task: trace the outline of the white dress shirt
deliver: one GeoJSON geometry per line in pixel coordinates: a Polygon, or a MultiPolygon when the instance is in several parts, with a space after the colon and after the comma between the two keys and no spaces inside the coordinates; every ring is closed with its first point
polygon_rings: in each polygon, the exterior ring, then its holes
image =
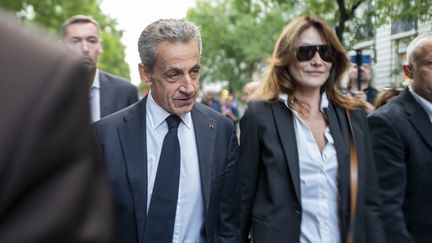
{"type": "MultiPolygon", "coordinates": [[[[181,155],[180,178],[180,183],[174,227],[173,240],[174,243],[199,243],[205,240],[201,238],[200,231],[204,222],[204,206],[201,185],[198,156],[195,137],[194,128],[190,112],[180,116],[182,121],[178,128],[178,135],[180,146],[181,155]]],[[[148,212],[155,180],[158,165],[163,142],[165,136],[168,132],[168,127],[165,120],[170,114],[156,103],[153,98],[150,91],[147,100],[146,108],[147,160],[148,185],[147,206],[147,212],[148,212]]]]}
{"type": "Polygon", "coordinates": [[[411,87],[412,86],[409,86],[409,90],[416,100],[423,108],[426,112],[432,124],[432,103],[428,101],[416,93],[415,92],[411,87]]]}
{"type": "Polygon", "coordinates": [[[90,100],[91,122],[95,122],[101,118],[100,109],[100,88],[99,71],[100,70],[96,69],[95,76],[90,89],[89,100],[90,98],[90,100]]]}
{"type": "MultiPolygon", "coordinates": [[[[337,183],[338,163],[335,144],[328,126],[323,132],[327,142],[321,154],[321,152],[318,145],[309,126],[302,120],[296,111],[292,110],[294,117],[294,123],[299,159],[300,183],[302,215],[300,238],[301,243],[340,243],[340,229],[338,213],[338,188],[337,183]]],[[[324,92],[321,98],[321,110],[328,107],[328,100],[327,96],[324,92]]],[[[280,95],[280,99],[287,105],[288,95],[280,95]]]]}

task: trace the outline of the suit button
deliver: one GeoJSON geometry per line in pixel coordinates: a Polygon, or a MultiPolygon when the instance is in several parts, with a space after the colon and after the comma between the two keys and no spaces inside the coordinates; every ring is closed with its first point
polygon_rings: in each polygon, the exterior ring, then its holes
{"type": "Polygon", "coordinates": [[[298,209],[296,209],[294,210],[296,214],[300,215],[301,213],[302,212],[298,209]]]}

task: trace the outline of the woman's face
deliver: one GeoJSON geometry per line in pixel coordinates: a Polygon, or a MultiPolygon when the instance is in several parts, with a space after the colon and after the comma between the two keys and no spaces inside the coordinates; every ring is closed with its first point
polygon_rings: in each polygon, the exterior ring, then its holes
{"type": "Polygon", "coordinates": [[[329,76],[332,65],[332,61],[334,61],[334,55],[331,48],[327,45],[326,41],[322,38],[319,32],[315,27],[311,26],[300,34],[299,39],[299,47],[296,53],[296,61],[288,66],[289,73],[296,82],[298,90],[319,90],[325,83],[329,76]]]}

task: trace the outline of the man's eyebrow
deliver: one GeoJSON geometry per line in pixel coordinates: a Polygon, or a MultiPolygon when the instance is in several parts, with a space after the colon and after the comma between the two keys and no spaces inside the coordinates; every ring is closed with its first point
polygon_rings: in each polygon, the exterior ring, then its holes
{"type": "Polygon", "coordinates": [[[199,64],[194,65],[191,69],[192,71],[192,69],[201,68],[201,65],[199,64]]]}
{"type": "Polygon", "coordinates": [[[183,70],[177,67],[170,67],[167,71],[167,72],[172,71],[181,71],[183,70]]]}

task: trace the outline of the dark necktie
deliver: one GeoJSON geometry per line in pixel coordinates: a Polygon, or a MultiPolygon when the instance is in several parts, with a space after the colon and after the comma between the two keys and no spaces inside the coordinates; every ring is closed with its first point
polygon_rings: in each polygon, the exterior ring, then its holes
{"type": "Polygon", "coordinates": [[[166,120],[169,130],[164,139],[153,190],[151,198],[150,205],[146,221],[145,238],[146,243],[154,242],[163,243],[171,243],[173,234],[179,186],[180,168],[180,147],[177,133],[177,129],[181,120],[177,115],[170,115],[166,120]]]}

